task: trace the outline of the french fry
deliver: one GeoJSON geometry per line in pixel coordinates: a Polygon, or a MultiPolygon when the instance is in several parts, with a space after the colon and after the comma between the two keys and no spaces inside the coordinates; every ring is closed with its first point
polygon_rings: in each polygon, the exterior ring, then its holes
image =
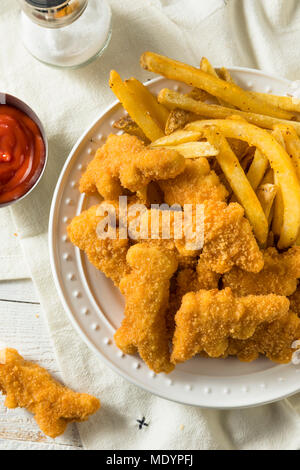
{"type": "Polygon", "coordinates": [[[284,216],[284,203],[282,191],[279,185],[279,179],[278,179],[276,174],[275,173],[274,180],[277,187],[277,192],[274,204],[274,211],[272,223],[272,229],[273,233],[276,237],[280,237],[281,232],[283,224],[284,216]]]}
{"type": "Polygon", "coordinates": [[[180,144],[176,146],[164,146],[164,148],[172,149],[177,151],[181,154],[186,158],[213,157],[218,154],[218,150],[212,145],[208,142],[202,142],[189,142],[180,144]]]}
{"type": "Polygon", "coordinates": [[[145,135],[141,128],[134,122],[130,116],[126,116],[126,117],[121,118],[117,121],[114,122],[113,127],[131,135],[134,135],[138,137],[143,140],[143,141],[148,143],[150,141],[149,140],[145,135]]]}
{"type": "Polygon", "coordinates": [[[216,158],[226,177],[239,203],[244,207],[245,213],[252,227],[257,239],[262,246],[266,244],[268,233],[268,222],[261,205],[242,168],[236,156],[233,152],[224,136],[212,126],[204,130],[204,134],[208,140],[218,151],[216,158]]]}
{"type": "Polygon", "coordinates": [[[212,95],[225,101],[233,105],[242,110],[271,116],[283,119],[291,119],[293,114],[262,102],[235,84],[227,82],[221,79],[208,74],[199,69],[157,54],[150,52],[146,52],[142,54],[140,61],[143,68],[164,76],[170,79],[181,81],[187,84],[198,88],[203,89],[212,95]]]}
{"type": "Polygon", "coordinates": [[[146,108],[150,114],[160,125],[164,130],[169,114],[169,112],[163,105],[159,104],[156,98],[149,90],[149,89],[136,79],[135,78],[131,78],[125,81],[126,85],[139,102],[143,103],[146,108]]]}
{"type": "Polygon", "coordinates": [[[230,73],[227,68],[223,67],[219,69],[217,69],[218,76],[222,79],[226,81],[231,83],[235,83],[235,82],[232,77],[230,73]]]}
{"type": "Polygon", "coordinates": [[[292,245],[295,241],[297,237],[300,225],[300,184],[297,175],[290,158],[285,150],[276,140],[271,134],[264,130],[243,121],[233,120],[218,120],[196,121],[187,125],[185,130],[197,131],[201,131],[207,126],[216,126],[226,137],[244,139],[250,144],[258,148],[263,154],[267,156],[276,177],[275,184],[277,184],[281,190],[283,202],[283,221],[280,233],[280,238],[278,244],[278,248],[286,248],[292,245]]]}
{"type": "Polygon", "coordinates": [[[154,147],[175,146],[188,142],[193,142],[198,141],[202,134],[202,132],[196,131],[178,130],[170,135],[166,136],[163,137],[153,142],[152,142],[151,146],[154,147]]]}
{"type": "Polygon", "coordinates": [[[272,133],[273,136],[282,147],[286,150],[285,143],[280,127],[277,125],[275,125],[273,130],[272,133]]]}
{"type": "Polygon", "coordinates": [[[300,122],[291,121],[292,122],[279,119],[261,114],[257,114],[238,110],[233,110],[227,107],[200,102],[169,89],[162,89],[158,96],[158,101],[170,109],[179,108],[192,112],[196,114],[210,118],[224,119],[234,115],[238,118],[239,117],[255,125],[263,128],[272,129],[277,124],[284,124],[293,125],[298,135],[300,135],[300,122]]]}
{"type": "Polygon", "coordinates": [[[202,57],[200,64],[200,69],[206,73],[207,73],[218,78],[217,72],[216,72],[214,68],[206,57],[202,57]]]}
{"type": "Polygon", "coordinates": [[[228,142],[234,152],[238,158],[240,160],[247,157],[246,156],[249,154],[249,147],[247,143],[238,139],[228,139],[228,142]]]}
{"type": "Polygon", "coordinates": [[[272,168],[269,168],[266,172],[261,182],[261,185],[272,184],[274,184],[274,172],[272,168]]]}
{"type": "Polygon", "coordinates": [[[149,112],[143,103],[138,101],[129,89],[124,83],[119,75],[116,71],[111,71],[109,83],[110,87],[119,100],[122,104],[124,108],[141,129],[150,141],[156,140],[164,135],[164,134],[157,122],[151,117],[149,112]]]}
{"type": "Polygon", "coordinates": [[[277,193],[277,186],[273,184],[263,184],[261,185],[260,185],[256,192],[258,199],[260,202],[262,208],[269,223],[272,206],[277,193]]]}
{"type": "MultiPolygon", "coordinates": [[[[243,168],[244,172],[246,172],[249,167],[251,162],[253,159],[253,158],[250,153],[246,153],[246,154],[243,158],[239,159],[241,167],[243,168]]],[[[235,151],[234,153],[236,154],[235,151]]]]}
{"type": "MultiPolygon", "coordinates": [[[[279,183],[278,178],[276,173],[274,173],[274,181],[277,187],[277,194],[274,203],[273,208],[272,229],[273,233],[276,237],[280,237],[281,228],[283,223],[284,211],[284,206],[282,192],[279,183]]],[[[285,144],[283,136],[281,130],[277,125],[272,132],[273,136],[281,146],[285,149],[285,144]]]]}
{"type": "Polygon", "coordinates": [[[175,109],[170,111],[165,127],[165,135],[169,135],[179,129],[182,129],[187,123],[192,122],[192,121],[197,119],[197,116],[192,113],[191,112],[180,109],[175,109]]]}
{"type": "Polygon", "coordinates": [[[281,124],[274,127],[274,132],[276,128],[280,130],[283,138],[287,152],[290,156],[297,173],[300,182],[300,140],[295,130],[292,125],[285,125],[281,124]]]}
{"type": "MultiPolygon", "coordinates": [[[[294,166],[296,170],[299,181],[300,181],[300,141],[298,136],[295,132],[293,126],[283,125],[275,126],[273,133],[279,132],[284,142],[285,147],[292,160],[294,166]]],[[[300,233],[299,233],[295,243],[298,247],[300,244],[300,233]]],[[[278,213],[277,216],[278,218],[278,213]]]]}
{"type": "Polygon", "coordinates": [[[189,93],[186,95],[198,101],[204,101],[212,97],[211,96],[211,95],[205,91],[201,89],[194,87],[193,87],[189,93]]]}
{"type": "MultiPolygon", "coordinates": [[[[200,64],[200,69],[205,72],[215,77],[219,78],[219,77],[216,71],[206,57],[202,57],[200,64]]],[[[235,107],[223,100],[219,98],[218,97],[218,101],[220,105],[225,106],[232,108],[236,108],[235,107]]]]}
{"type": "MultiPolygon", "coordinates": [[[[198,119],[197,115],[179,108],[175,108],[170,111],[165,127],[165,134],[168,135],[175,131],[184,127],[188,123],[198,119]]],[[[193,87],[190,92],[185,95],[198,101],[204,101],[209,99],[212,97],[206,91],[193,87]]]]}
{"type": "Polygon", "coordinates": [[[300,99],[298,98],[286,96],[279,96],[271,94],[256,92],[250,91],[252,92],[249,92],[252,96],[265,102],[273,106],[279,107],[279,108],[290,112],[295,113],[295,112],[300,113],[300,99]]]}
{"type": "MultiPolygon", "coordinates": [[[[274,233],[271,231],[269,231],[267,242],[267,247],[275,247],[275,240],[274,233]]],[[[269,224],[272,220],[273,216],[274,204],[273,204],[270,215],[269,220],[269,224]]]]}
{"type": "Polygon", "coordinates": [[[260,150],[256,149],[255,152],[254,157],[247,173],[247,177],[253,189],[256,190],[261,182],[269,164],[268,158],[264,155],[262,153],[260,150]]]}

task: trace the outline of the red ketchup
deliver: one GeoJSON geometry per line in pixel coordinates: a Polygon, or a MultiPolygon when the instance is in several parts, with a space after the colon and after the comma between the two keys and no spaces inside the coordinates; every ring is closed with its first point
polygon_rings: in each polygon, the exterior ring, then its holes
{"type": "Polygon", "coordinates": [[[33,120],[29,118],[26,114],[14,107],[6,105],[0,105],[0,204],[9,202],[18,199],[30,190],[40,176],[45,162],[46,152],[45,145],[40,130],[33,120]]]}

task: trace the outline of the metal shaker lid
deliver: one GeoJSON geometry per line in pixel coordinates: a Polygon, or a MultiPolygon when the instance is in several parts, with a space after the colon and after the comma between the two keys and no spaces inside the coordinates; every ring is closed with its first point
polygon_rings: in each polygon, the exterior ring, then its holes
{"type": "Polygon", "coordinates": [[[65,2],[66,4],[66,0],[25,0],[28,4],[34,7],[44,9],[56,7],[63,5],[65,2]]]}

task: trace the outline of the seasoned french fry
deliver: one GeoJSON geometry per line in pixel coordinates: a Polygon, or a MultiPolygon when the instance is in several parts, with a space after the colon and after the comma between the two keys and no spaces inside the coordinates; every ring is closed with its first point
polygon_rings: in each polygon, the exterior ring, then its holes
{"type": "Polygon", "coordinates": [[[295,112],[300,113],[300,99],[298,98],[286,96],[279,96],[271,94],[256,92],[251,91],[250,94],[251,95],[256,98],[262,100],[262,101],[274,106],[279,107],[279,108],[293,113],[295,112]]]}
{"type": "Polygon", "coordinates": [[[281,232],[283,224],[284,216],[284,203],[282,191],[281,187],[279,185],[279,178],[278,180],[276,173],[274,179],[274,180],[277,187],[277,192],[274,204],[274,211],[272,223],[272,230],[274,235],[278,237],[280,237],[281,232]]]}
{"type": "Polygon", "coordinates": [[[200,64],[200,69],[206,73],[207,73],[213,76],[218,77],[217,73],[214,68],[206,57],[202,57],[200,64]]]}
{"type": "MultiPolygon", "coordinates": [[[[274,234],[272,231],[269,231],[267,242],[267,247],[275,247],[275,243],[274,234]]],[[[273,216],[274,204],[273,204],[269,218],[269,224],[271,223],[273,216]]]]}
{"type": "Polygon", "coordinates": [[[126,85],[129,89],[135,96],[138,101],[144,104],[144,105],[150,114],[160,125],[164,130],[169,114],[169,112],[163,105],[159,104],[156,98],[149,90],[149,89],[136,79],[135,78],[131,78],[125,81],[126,85]]]}
{"type": "MultiPolygon", "coordinates": [[[[272,228],[273,234],[277,237],[279,237],[283,223],[284,211],[284,205],[282,193],[276,172],[274,174],[274,181],[277,187],[277,194],[274,202],[273,209],[272,228]]],[[[285,144],[281,130],[277,125],[272,132],[273,136],[281,146],[285,149],[285,144]]]]}
{"type": "Polygon", "coordinates": [[[172,90],[166,89],[162,89],[158,96],[158,101],[170,109],[179,108],[192,112],[201,116],[204,116],[212,118],[223,119],[227,118],[233,115],[240,117],[251,123],[263,128],[272,129],[278,123],[293,125],[298,135],[300,135],[300,122],[292,122],[279,119],[261,114],[256,114],[237,110],[233,110],[227,107],[223,107],[219,105],[210,104],[197,101],[172,90]]]}
{"type": "Polygon", "coordinates": [[[165,129],[165,135],[169,135],[179,129],[182,129],[187,123],[192,122],[192,121],[197,119],[197,116],[192,113],[191,112],[180,109],[175,109],[170,111],[166,124],[165,129]]]}
{"type": "MultiPolygon", "coordinates": [[[[300,182],[300,140],[298,136],[293,127],[294,126],[281,124],[274,127],[273,135],[276,135],[283,140],[283,144],[287,151],[290,156],[296,171],[299,180],[300,182]]],[[[277,201],[277,196],[276,198],[274,210],[275,228],[276,230],[280,220],[282,211],[282,207],[283,203],[279,195],[279,201],[277,201]]],[[[299,233],[295,244],[300,246],[300,235],[299,233]]]]}
{"type": "Polygon", "coordinates": [[[290,156],[297,173],[300,182],[300,140],[295,130],[292,125],[285,125],[281,124],[274,127],[274,132],[276,128],[280,130],[283,138],[287,152],[290,156]]]}
{"type": "Polygon", "coordinates": [[[238,139],[228,139],[228,142],[234,152],[238,158],[240,160],[245,157],[249,152],[249,148],[248,143],[238,139]]]}
{"type": "Polygon", "coordinates": [[[230,73],[227,68],[223,67],[219,69],[217,69],[217,73],[220,78],[226,81],[231,83],[235,83],[235,82],[232,77],[230,73]]]}
{"type": "Polygon", "coordinates": [[[151,146],[154,147],[175,146],[188,142],[193,142],[198,141],[202,134],[202,132],[196,131],[178,130],[170,135],[166,136],[163,137],[153,142],[152,142],[151,146]]]}
{"type": "Polygon", "coordinates": [[[260,244],[264,246],[267,240],[268,232],[268,222],[261,205],[242,168],[236,156],[231,149],[225,137],[212,126],[204,130],[204,134],[208,140],[219,152],[216,158],[226,177],[238,201],[244,208],[247,217],[260,244]]]}
{"type": "Polygon", "coordinates": [[[273,130],[272,133],[273,136],[282,147],[286,150],[285,143],[280,127],[277,125],[275,125],[273,130]]]}
{"type": "MultiPolygon", "coordinates": [[[[249,167],[251,162],[253,159],[253,158],[250,153],[247,153],[243,158],[239,159],[242,169],[243,167],[244,172],[246,172],[249,167]]],[[[235,151],[234,153],[236,154],[235,151]]],[[[229,140],[228,138],[227,140],[229,140]]]]}
{"type": "Polygon", "coordinates": [[[261,182],[261,185],[272,184],[274,184],[274,172],[272,168],[269,168],[266,172],[261,182]]]}
{"type": "Polygon", "coordinates": [[[283,223],[280,231],[279,248],[286,248],[292,245],[295,241],[297,237],[300,225],[300,184],[297,175],[290,158],[285,150],[276,140],[271,134],[264,130],[243,121],[233,120],[218,120],[196,121],[187,125],[185,130],[197,131],[201,131],[207,126],[216,126],[226,137],[244,139],[250,144],[258,148],[262,153],[268,157],[271,166],[276,176],[275,184],[281,189],[283,201],[283,223]]]}
{"type": "MultiPolygon", "coordinates": [[[[219,77],[216,71],[206,57],[202,57],[200,64],[200,69],[205,72],[215,77],[219,78],[219,77]]],[[[218,97],[218,101],[220,105],[229,107],[235,109],[235,107],[223,100],[219,98],[218,97]]]]}
{"type": "Polygon", "coordinates": [[[260,202],[262,208],[269,223],[269,219],[274,200],[277,193],[277,186],[273,184],[263,184],[261,185],[260,185],[256,192],[258,198],[260,202]]]}
{"type": "Polygon", "coordinates": [[[186,83],[192,86],[203,89],[212,95],[222,99],[242,110],[271,116],[283,119],[291,119],[293,114],[265,103],[249,94],[249,93],[235,84],[227,82],[221,79],[208,74],[199,69],[157,54],[150,52],[146,52],[142,54],[140,62],[143,68],[164,76],[170,79],[178,80],[186,83]]]}
{"type": "Polygon", "coordinates": [[[256,190],[261,182],[265,173],[269,163],[268,159],[265,155],[264,156],[260,150],[256,149],[255,152],[254,157],[248,171],[247,176],[248,179],[253,189],[256,190]]]}
{"type": "Polygon", "coordinates": [[[181,154],[186,158],[213,157],[218,154],[218,150],[208,142],[186,142],[188,143],[183,143],[176,146],[163,146],[166,148],[172,149],[177,151],[181,154]]]}
{"type": "Polygon", "coordinates": [[[148,143],[150,141],[149,140],[145,135],[141,128],[134,122],[130,116],[126,116],[126,117],[121,118],[117,121],[114,122],[113,127],[131,135],[134,135],[138,137],[143,140],[143,141],[148,143]]]}
{"type": "Polygon", "coordinates": [[[204,101],[212,97],[211,96],[211,95],[204,90],[194,87],[193,87],[189,93],[186,95],[198,101],[204,101]]]}
{"type": "Polygon", "coordinates": [[[143,103],[139,102],[132,93],[129,89],[123,82],[119,74],[115,71],[111,71],[110,77],[109,84],[112,90],[122,104],[125,109],[131,117],[143,131],[150,141],[153,141],[163,136],[164,134],[157,122],[151,117],[149,112],[143,103]]]}

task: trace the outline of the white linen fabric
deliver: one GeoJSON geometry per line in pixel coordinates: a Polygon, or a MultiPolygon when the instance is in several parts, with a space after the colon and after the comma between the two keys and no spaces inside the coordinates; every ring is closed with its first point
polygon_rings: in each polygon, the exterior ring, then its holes
{"type": "Polygon", "coordinates": [[[50,68],[34,60],[23,48],[18,35],[18,11],[16,2],[2,0],[0,7],[0,65],[2,72],[0,76],[0,90],[15,94],[34,108],[44,124],[49,138],[50,150],[48,167],[38,188],[25,200],[7,209],[0,209],[0,279],[26,277],[28,272],[21,255],[20,242],[33,280],[36,286],[47,318],[59,364],[66,384],[78,390],[91,392],[102,399],[102,408],[90,421],[78,427],[85,449],[298,449],[300,445],[300,397],[252,409],[225,411],[208,410],[176,404],[156,397],[128,383],[105,366],[98,357],[86,347],[69,322],[57,296],[50,269],[47,240],[47,232],[50,202],[60,170],[72,146],[87,127],[114,98],[107,84],[109,70],[116,67],[123,77],[135,76],[143,81],[151,75],[139,68],[139,55],[146,50],[152,50],[197,65],[202,55],[206,55],[214,64],[254,67],[292,79],[300,78],[300,3],[296,0],[165,0],[110,0],[113,13],[113,34],[111,43],[102,57],[85,68],[70,71],[50,68]],[[139,430],[137,420],[144,416],[148,425],[139,430]],[[18,237],[11,236],[13,231],[18,233],[18,237]]]}

